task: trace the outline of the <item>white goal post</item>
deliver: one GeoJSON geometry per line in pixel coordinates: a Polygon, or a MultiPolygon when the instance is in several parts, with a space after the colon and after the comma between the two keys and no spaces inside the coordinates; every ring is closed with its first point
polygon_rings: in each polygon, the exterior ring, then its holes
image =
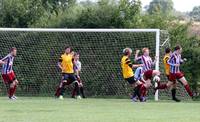
{"type": "MultiPolygon", "coordinates": [[[[159,65],[160,49],[160,29],[66,29],[50,28],[0,28],[0,32],[127,32],[131,33],[129,32],[138,33],[136,32],[141,33],[146,33],[150,32],[151,33],[155,33],[155,45],[156,43],[155,48],[156,48],[155,51],[155,57],[156,55],[158,59],[155,65],[155,69],[158,70],[159,70],[159,65]]],[[[155,99],[157,102],[158,98],[158,90],[155,95],[155,99]]],[[[156,82],[155,85],[157,85],[156,82]]]]}

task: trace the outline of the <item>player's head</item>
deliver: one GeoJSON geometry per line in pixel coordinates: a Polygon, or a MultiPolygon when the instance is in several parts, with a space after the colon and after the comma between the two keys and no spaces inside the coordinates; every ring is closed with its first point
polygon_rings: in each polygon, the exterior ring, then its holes
{"type": "Polygon", "coordinates": [[[130,57],[132,53],[132,49],[130,48],[125,48],[124,50],[123,48],[123,53],[125,56],[129,56],[130,57]]]}
{"type": "Polygon", "coordinates": [[[165,54],[167,54],[171,53],[171,49],[170,48],[166,48],[165,50],[165,54]]]}
{"type": "Polygon", "coordinates": [[[174,50],[176,50],[174,51],[178,54],[181,54],[182,52],[182,47],[179,45],[177,45],[174,50]]]}
{"type": "Polygon", "coordinates": [[[12,47],[10,50],[10,54],[13,56],[16,56],[17,54],[17,48],[16,47],[12,47]]]}
{"type": "Polygon", "coordinates": [[[78,53],[74,53],[74,58],[75,60],[79,60],[80,54],[78,53]]]}
{"type": "Polygon", "coordinates": [[[66,54],[70,54],[72,52],[72,48],[68,46],[66,47],[65,48],[65,52],[66,54]]]}
{"type": "Polygon", "coordinates": [[[149,52],[150,54],[149,49],[150,48],[144,48],[142,49],[143,55],[148,56],[149,56],[149,52]]]}

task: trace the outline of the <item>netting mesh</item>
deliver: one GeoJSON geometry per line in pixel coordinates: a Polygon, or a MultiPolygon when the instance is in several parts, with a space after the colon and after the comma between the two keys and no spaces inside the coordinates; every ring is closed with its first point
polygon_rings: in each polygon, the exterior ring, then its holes
{"type": "MultiPolygon", "coordinates": [[[[130,91],[129,85],[123,80],[121,72],[120,64],[121,56],[123,48],[128,47],[132,48],[135,52],[136,49],[141,49],[144,47],[149,47],[151,51],[151,55],[153,58],[155,54],[156,38],[156,32],[49,32],[25,31],[8,31],[0,31],[0,55],[1,57],[5,56],[8,52],[9,48],[14,46],[18,48],[18,53],[14,63],[14,70],[20,83],[17,92],[18,95],[29,96],[53,96],[57,85],[58,85],[61,79],[61,75],[60,71],[56,66],[58,59],[62,53],[65,46],[70,45],[75,51],[80,53],[80,60],[82,64],[82,68],[81,79],[83,80],[85,91],[87,96],[126,96],[130,91]]],[[[168,35],[165,33],[161,33],[161,44],[165,41],[168,35]]],[[[5,87],[1,81],[1,95],[6,95],[6,91],[5,87]]],[[[169,93],[166,91],[160,93],[160,96],[167,96],[169,93]]],[[[69,86],[66,94],[70,95],[71,87],[69,86]]],[[[153,93],[151,89],[148,95],[153,97],[153,93]]],[[[161,56],[163,55],[164,47],[161,47],[161,56]]],[[[164,44],[168,46],[168,43],[164,44]]],[[[163,72],[162,68],[161,66],[161,71],[163,72]]]]}

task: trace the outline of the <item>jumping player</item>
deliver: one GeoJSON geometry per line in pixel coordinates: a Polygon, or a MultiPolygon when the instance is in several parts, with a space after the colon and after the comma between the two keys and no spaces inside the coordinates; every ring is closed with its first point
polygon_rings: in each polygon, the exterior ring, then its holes
{"type": "Polygon", "coordinates": [[[154,66],[157,60],[156,57],[154,61],[152,61],[151,57],[149,55],[150,52],[148,48],[143,48],[143,51],[142,49],[143,54],[142,56],[138,56],[138,55],[140,51],[141,50],[137,50],[135,56],[135,61],[141,61],[143,65],[144,78],[145,82],[146,80],[145,85],[142,86],[140,90],[140,94],[142,98],[143,96],[143,99],[147,99],[145,97],[147,90],[151,85],[152,87],[151,81],[152,77],[157,75],[158,77],[160,74],[160,72],[156,70],[153,70],[152,68],[153,64],[154,66]]]}
{"type": "MultiPolygon", "coordinates": [[[[79,94],[79,90],[80,88],[80,92],[83,98],[86,98],[84,92],[83,85],[82,81],[80,77],[81,67],[81,62],[79,60],[80,56],[79,53],[75,53],[74,56],[74,68],[76,79],[77,77],[78,85],[76,82],[74,88],[72,92],[72,98],[75,98],[76,95],[79,94]]],[[[80,99],[80,96],[77,96],[77,99],[79,97],[80,99]]]]}
{"type": "Polygon", "coordinates": [[[72,50],[72,48],[70,47],[66,47],[65,49],[65,53],[61,55],[61,57],[59,59],[58,66],[62,71],[62,79],[56,91],[55,96],[58,97],[60,98],[58,99],[63,99],[64,91],[65,91],[65,87],[66,85],[70,85],[72,83],[76,81],[76,79],[74,73],[73,64],[74,56],[72,50]]]}
{"type": "Polygon", "coordinates": [[[16,89],[17,89],[18,79],[17,81],[16,76],[13,70],[13,68],[14,58],[15,58],[17,53],[17,49],[14,47],[13,46],[10,50],[10,53],[2,59],[0,61],[2,65],[3,63],[2,70],[2,77],[4,82],[7,87],[8,91],[8,95],[9,99],[14,100],[18,99],[17,98],[15,95],[16,89]]]}
{"type": "MultiPolygon", "coordinates": [[[[168,61],[169,66],[170,64],[170,69],[169,80],[172,82],[176,83],[176,80],[178,80],[184,85],[185,89],[189,95],[193,98],[193,94],[192,91],[191,91],[188,83],[184,76],[184,75],[180,70],[180,66],[184,61],[181,57],[182,50],[181,45],[180,47],[179,45],[175,47],[175,51],[172,54],[169,60],[168,61]]],[[[168,85],[166,84],[164,84],[164,86],[166,89],[168,85]]]]}
{"type": "Polygon", "coordinates": [[[144,65],[139,64],[132,64],[130,58],[130,57],[132,53],[132,49],[130,48],[125,48],[123,51],[123,56],[121,60],[121,65],[123,77],[131,86],[131,87],[135,88],[135,85],[140,85],[141,87],[142,83],[138,80],[138,81],[135,80],[134,75],[133,68],[136,68],[144,65]]]}
{"type": "Polygon", "coordinates": [[[170,58],[171,53],[171,49],[170,48],[166,48],[165,51],[165,55],[163,59],[164,66],[165,70],[165,74],[168,80],[168,83],[162,84],[161,85],[159,81],[158,83],[158,87],[155,88],[155,90],[160,89],[164,89],[172,87],[171,91],[172,93],[172,100],[177,101],[175,102],[180,102],[180,100],[176,98],[176,88],[177,82],[171,82],[169,78],[170,76],[170,64],[169,66],[168,62],[170,58]]]}

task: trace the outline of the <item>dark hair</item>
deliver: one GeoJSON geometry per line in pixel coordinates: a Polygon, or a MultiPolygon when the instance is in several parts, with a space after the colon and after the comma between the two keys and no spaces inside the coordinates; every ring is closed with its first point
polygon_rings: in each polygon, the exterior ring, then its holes
{"type": "Polygon", "coordinates": [[[70,52],[72,52],[72,48],[70,46],[66,46],[65,49],[65,50],[69,48],[70,48],[70,52]]]}
{"type": "Polygon", "coordinates": [[[76,52],[75,51],[74,56],[80,55],[78,52],[76,52]]]}
{"type": "Polygon", "coordinates": [[[10,50],[11,53],[13,51],[16,50],[18,49],[16,47],[12,47],[10,50]]]}
{"type": "Polygon", "coordinates": [[[173,49],[176,51],[181,49],[181,47],[182,46],[178,45],[173,49]]]}
{"type": "Polygon", "coordinates": [[[169,47],[165,49],[165,53],[170,53],[171,49],[169,47]]]}

